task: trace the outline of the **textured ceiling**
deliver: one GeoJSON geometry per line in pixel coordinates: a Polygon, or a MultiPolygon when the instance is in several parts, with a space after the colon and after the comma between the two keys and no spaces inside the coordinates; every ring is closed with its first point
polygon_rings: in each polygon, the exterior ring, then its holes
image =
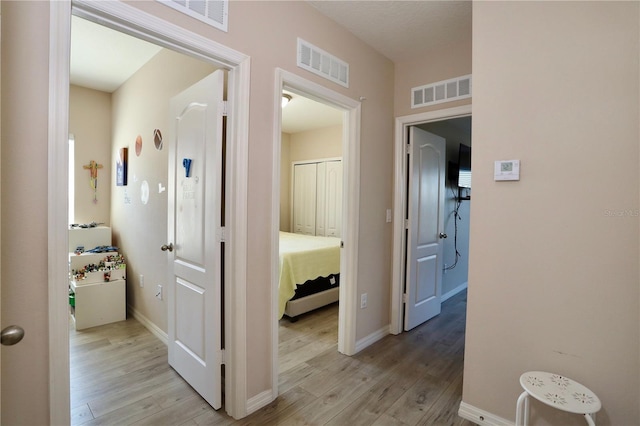
{"type": "Polygon", "coordinates": [[[362,1],[306,0],[317,10],[347,29],[356,36],[394,62],[404,62],[413,60],[420,56],[471,40],[472,22],[472,1],[432,1],[428,0],[404,1],[362,1]]]}

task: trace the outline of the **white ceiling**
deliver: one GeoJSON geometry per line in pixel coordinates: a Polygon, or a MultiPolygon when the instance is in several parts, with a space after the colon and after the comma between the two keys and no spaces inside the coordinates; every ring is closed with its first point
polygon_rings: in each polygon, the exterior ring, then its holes
{"type": "MultiPolygon", "coordinates": [[[[428,0],[406,1],[394,0],[364,1],[306,0],[319,11],[335,21],[394,62],[408,61],[471,38],[471,1],[434,1],[428,0]]],[[[111,93],[163,48],[74,16],[72,22],[71,63],[70,81],[74,84],[111,93]]],[[[283,111],[283,131],[290,133],[341,124],[342,114],[337,110],[293,93],[293,99],[283,111]]]]}
{"type": "Polygon", "coordinates": [[[110,93],[114,91],[163,48],[75,16],[72,16],[72,25],[71,53],[70,70],[70,83],[110,93]]]}

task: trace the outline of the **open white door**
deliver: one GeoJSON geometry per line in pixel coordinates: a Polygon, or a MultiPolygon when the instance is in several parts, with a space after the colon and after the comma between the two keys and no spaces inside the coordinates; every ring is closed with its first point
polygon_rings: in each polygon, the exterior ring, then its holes
{"type": "Polygon", "coordinates": [[[168,325],[168,353],[170,365],[215,409],[221,408],[222,371],[221,255],[222,151],[222,124],[224,71],[217,71],[171,99],[170,105],[169,154],[168,235],[170,243],[161,248],[169,252],[168,325]]]}
{"type": "Polygon", "coordinates": [[[445,183],[446,139],[412,126],[409,135],[409,146],[408,231],[407,240],[404,330],[409,330],[439,314],[441,309],[442,251],[442,239],[447,237],[443,232],[444,219],[443,214],[445,183]]]}

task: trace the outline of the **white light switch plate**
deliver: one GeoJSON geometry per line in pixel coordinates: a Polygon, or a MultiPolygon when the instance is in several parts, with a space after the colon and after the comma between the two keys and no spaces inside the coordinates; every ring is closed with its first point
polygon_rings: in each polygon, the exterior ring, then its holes
{"type": "Polygon", "coordinates": [[[520,180],[520,160],[498,160],[500,161],[495,161],[494,176],[494,181],[516,181],[520,180]]]}

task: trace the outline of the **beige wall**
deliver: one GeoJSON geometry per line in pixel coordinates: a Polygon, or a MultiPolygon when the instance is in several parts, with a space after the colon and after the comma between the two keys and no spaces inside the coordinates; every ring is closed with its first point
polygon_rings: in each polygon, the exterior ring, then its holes
{"type": "MultiPolygon", "coordinates": [[[[474,86],[473,109],[474,185],[463,401],[512,421],[515,416],[515,402],[521,390],[517,380],[522,372],[540,369],[564,374],[590,387],[601,399],[604,407],[598,415],[598,425],[630,425],[638,423],[639,379],[639,164],[639,2],[474,2],[473,53],[474,86]],[[493,161],[502,159],[521,159],[520,182],[494,182],[493,161]]],[[[585,421],[577,416],[564,416],[532,403],[534,424],[579,425],[585,421]]]]}
{"type": "Polygon", "coordinates": [[[432,52],[427,56],[414,61],[395,63],[395,85],[394,108],[395,116],[402,116],[470,104],[472,98],[425,107],[411,108],[411,88],[465,75],[472,74],[471,59],[472,46],[471,37],[452,46],[445,46],[440,50],[432,52]]]}
{"type": "Polygon", "coordinates": [[[48,171],[47,160],[48,72],[47,66],[49,17],[47,3],[2,1],[1,66],[2,103],[1,132],[2,155],[1,172],[1,241],[2,327],[16,323],[25,329],[25,338],[16,346],[1,346],[2,356],[1,382],[2,406],[0,421],[3,425],[43,425],[49,423],[49,375],[48,314],[47,225],[48,171]]]}
{"type": "Polygon", "coordinates": [[[290,134],[290,162],[342,157],[342,126],[334,126],[332,127],[324,128],[290,134]]]}
{"type": "Polygon", "coordinates": [[[291,224],[290,222],[291,218],[290,206],[291,190],[290,186],[291,176],[290,142],[290,134],[286,133],[281,133],[281,150],[280,173],[280,230],[286,232],[290,232],[291,224]]]}
{"type": "Polygon", "coordinates": [[[216,70],[212,65],[165,49],[161,51],[124,84],[113,93],[112,100],[113,108],[112,143],[109,147],[113,165],[121,148],[128,147],[128,186],[116,186],[115,172],[111,180],[113,191],[111,210],[114,244],[119,247],[127,260],[127,303],[163,331],[167,332],[167,299],[160,300],[155,297],[157,284],[167,286],[166,254],[159,250],[160,246],[167,243],[167,191],[159,192],[159,184],[167,188],[168,159],[166,141],[163,150],[156,150],[153,139],[154,129],[158,128],[166,138],[169,124],[169,99],[216,70]],[[147,181],[149,188],[148,204],[142,204],[140,190],[143,181],[147,181]],[[142,137],[143,143],[140,157],[135,154],[135,142],[138,135],[142,137]],[[144,287],[139,287],[141,273],[144,277],[144,287]]]}
{"type": "Polygon", "coordinates": [[[75,198],[75,223],[84,223],[97,222],[110,226],[111,181],[112,168],[111,147],[111,94],[78,86],[71,85],[69,96],[69,133],[74,134],[75,156],[74,172],[75,198]],[[92,159],[103,166],[98,172],[97,200],[94,204],[94,193],[89,181],[89,170],[84,169],[82,165],[88,165],[92,159]]]}

